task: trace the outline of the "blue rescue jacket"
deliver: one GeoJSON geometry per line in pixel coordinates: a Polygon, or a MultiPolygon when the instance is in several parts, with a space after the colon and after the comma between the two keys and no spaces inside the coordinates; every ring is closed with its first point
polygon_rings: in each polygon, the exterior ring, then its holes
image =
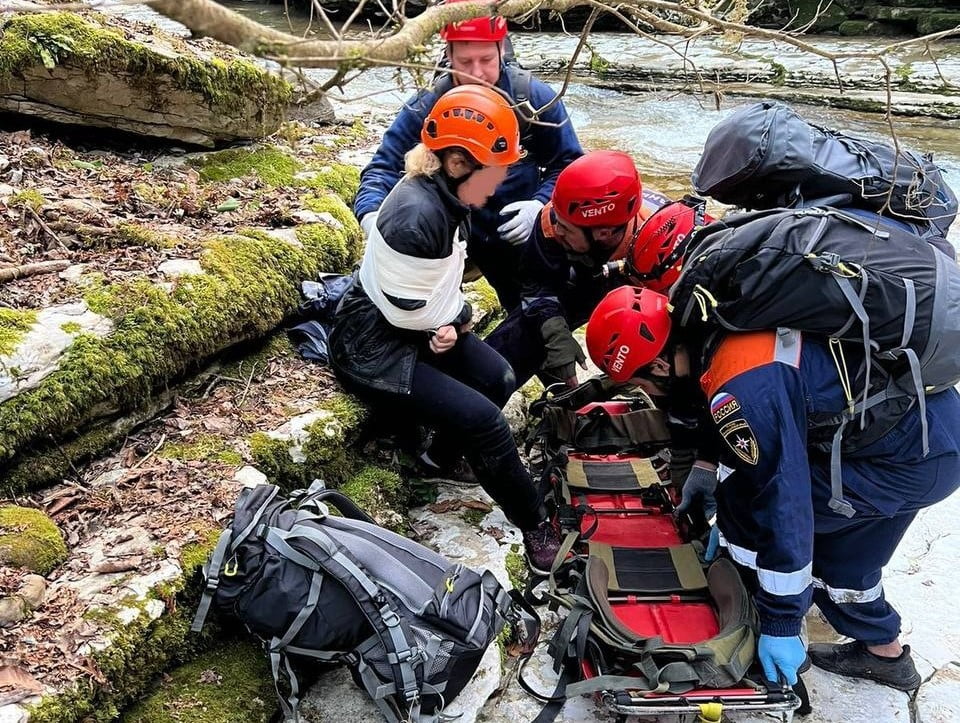
{"type": "MultiPolygon", "coordinates": [[[[845,400],[836,366],[824,342],[806,337],[786,352],[775,349],[775,331],[729,334],[716,349],[701,380],[714,424],[723,439],[717,522],[730,555],[737,563],[756,570],[760,589],[756,596],[763,634],[786,636],[799,634],[801,620],[810,605],[815,583],[816,537],[850,522],[830,509],[829,452],[820,451],[811,439],[812,420],[843,411],[845,400]]],[[[923,457],[920,413],[916,405],[878,440],[858,449],[844,452],[841,458],[844,497],[855,507],[854,522],[911,512],[944,499],[960,485],[960,395],[953,389],[926,397],[930,453],[923,457]]],[[[850,550],[850,566],[857,566],[857,550],[850,550]]]]}
{"type": "MultiPolygon", "coordinates": [[[[539,118],[548,125],[532,123],[522,141],[527,154],[525,158],[511,166],[507,177],[484,207],[473,212],[471,243],[497,237],[496,229],[505,221],[498,214],[504,206],[515,201],[535,199],[546,204],[550,199],[558,175],[563,168],[584,153],[562,102],[558,102],[539,118]]],[[[362,171],[354,208],[358,220],[368,213],[377,210],[386,196],[403,175],[404,155],[419,143],[423,122],[438,97],[433,89],[424,89],[408,100],[384,135],[383,141],[368,165],[362,171]]],[[[535,108],[543,107],[554,98],[556,92],[537,78],[530,78],[530,104],[535,108]]],[[[498,87],[514,98],[511,79],[518,70],[514,66],[502,65],[498,87]]]]}

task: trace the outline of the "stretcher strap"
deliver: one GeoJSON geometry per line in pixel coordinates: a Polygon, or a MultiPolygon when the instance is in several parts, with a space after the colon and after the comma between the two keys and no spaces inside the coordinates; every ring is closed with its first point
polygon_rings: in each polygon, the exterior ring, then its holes
{"type": "Polygon", "coordinates": [[[610,592],[642,594],[657,594],[706,590],[707,582],[700,560],[694,547],[690,544],[660,548],[617,548],[599,543],[589,542],[588,547],[589,557],[602,560],[610,574],[609,588],[610,592]]]}
{"type": "Polygon", "coordinates": [[[589,490],[595,492],[623,493],[628,492],[638,492],[643,489],[660,486],[661,482],[648,459],[632,458],[610,461],[595,461],[572,458],[568,459],[565,478],[567,485],[572,488],[589,490]]]}

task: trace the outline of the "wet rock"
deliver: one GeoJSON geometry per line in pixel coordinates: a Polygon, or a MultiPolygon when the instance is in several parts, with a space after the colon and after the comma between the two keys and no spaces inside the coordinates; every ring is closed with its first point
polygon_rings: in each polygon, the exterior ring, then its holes
{"type": "MultiPolygon", "coordinates": [[[[330,425],[339,425],[334,413],[326,410],[318,410],[293,417],[278,428],[267,433],[269,438],[289,444],[288,450],[291,460],[298,465],[307,462],[307,457],[303,451],[303,445],[310,437],[311,432],[307,429],[317,422],[328,420],[330,425]]],[[[337,430],[330,426],[327,436],[336,436],[337,430]]]]}
{"type": "Polygon", "coordinates": [[[917,723],[952,723],[960,717],[960,664],[953,663],[939,670],[921,686],[915,702],[917,723]]]}
{"type": "Polygon", "coordinates": [[[245,487],[255,487],[260,484],[266,484],[268,480],[267,476],[252,466],[247,465],[238,470],[232,479],[245,487]]]}
{"type": "Polygon", "coordinates": [[[0,507],[0,565],[23,568],[42,575],[46,575],[64,560],[67,554],[67,550],[61,534],[54,522],[40,511],[35,509],[15,506],[0,507]]]}
{"type": "Polygon", "coordinates": [[[14,15],[6,24],[0,51],[7,61],[0,76],[0,109],[63,123],[104,127],[212,147],[216,142],[262,137],[278,129],[290,98],[291,86],[279,77],[224,48],[214,54],[170,37],[157,28],[148,33],[111,27],[107,18],[52,13],[14,15]],[[42,60],[35,47],[43,47],[47,54],[42,60]]]}
{"type": "Polygon", "coordinates": [[[199,275],[205,273],[199,261],[194,259],[170,259],[161,263],[158,267],[158,271],[165,276],[172,278],[177,278],[183,276],[199,275]]]}
{"type": "Polygon", "coordinates": [[[291,217],[299,223],[305,224],[312,223],[323,223],[336,228],[343,228],[343,224],[328,212],[317,212],[304,209],[292,212],[291,217]]]}
{"type": "Polygon", "coordinates": [[[43,379],[56,370],[60,359],[72,343],[75,333],[79,331],[103,337],[113,329],[112,321],[89,310],[84,301],[74,303],[51,307],[40,311],[34,324],[12,354],[0,358],[0,402],[38,385],[43,379]]]}

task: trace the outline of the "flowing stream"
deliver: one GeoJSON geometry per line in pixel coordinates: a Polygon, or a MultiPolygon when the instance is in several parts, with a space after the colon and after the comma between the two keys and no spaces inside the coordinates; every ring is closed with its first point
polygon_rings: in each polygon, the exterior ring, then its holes
{"type": "MultiPolygon", "coordinates": [[[[622,92],[573,81],[563,100],[585,148],[612,148],[626,151],[635,158],[645,182],[672,195],[691,191],[689,178],[710,129],[742,103],[757,100],[725,95],[718,111],[713,100],[678,92],[622,92]]],[[[397,87],[397,70],[377,69],[366,72],[345,86],[342,102],[335,91],[331,95],[338,118],[376,118],[384,125],[413,90],[408,76],[405,90],[397,87]]],[[[923,117],[894,116],[893,125],[903,146],[930,153],[947,172],[947,180],[960,194],[960,122],[923,117]]],[[[590,40],[596,54],[622,62],[641,60],[648,64],[659,58],[673,63],[677,53],[650,40],[626,33],[597,33],[590,40]]],[[[867,137],[888,138],[891,130],[885,115],[806,105],[798,108],[811,121],[867,137]]],[[[520,62],[571,53],[578,39],[559,33],[520,33],[511,33],[520,62]]],[[[303,30],[307,17],[287,19],[283,4],[271,4],[250,0],[226,0],[225,5],[257,21],[282,30],[303,30]]],[[[822,62],[789,47],[777,47],[773,53],[769,42],[750,40],[740,47],[746,58],[773,55],[787,67],[812,67],[822,62]]],[[[960,41],[939,46],[937,53],[940,72],[953,83],[960,83],[960,41]]],[[[823,37],[811,39],[829,50],[875,49],[889,41],[884,39],[823,37]]],[[[124,15],[162,22],[172,31],[183,27],[161,19],[144,6],[125,6],[124,15]]],[[[923,69],[923,64],[933,65],[916,49],[897,56],[897,63],[923,69]]],[[[704,39],[710,54],[731,52],[721,39],[704,39]]],[[[960,248],[960,221],[951,228],[950,240],[960,248]]],[[[307,74],[320,80],[329,77],[331,71],[308,69],[307,74]]],[[[562,79],[546,79],[558,88],[562,79]]]]}

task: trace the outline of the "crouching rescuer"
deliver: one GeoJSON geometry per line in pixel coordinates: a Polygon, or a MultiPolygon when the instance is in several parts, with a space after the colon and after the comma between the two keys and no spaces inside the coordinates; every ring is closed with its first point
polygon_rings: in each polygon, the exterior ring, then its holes
{"type": "MultiPolygon", "coordinates": [[[[836,363],[838,341],[787,329],[726,333],[709,345],[694,341],[671,315],[667,297],[648,289],[625,286],[610,293],[597,307],[588,323],[587,346],[593,361],[616,381],[633,381],[652,395],[667,397],[678,380],[698,376],[711,417],[722,442],[720,480],[716,490],[717,514],[716,541],[755,581],[755,599],[761,622],[758,655],[768,679],[794,683],[807,653],[800,637],[802,618],[814,601],[836,631],[854,640],[843,644],[812,644],[808,652],[813,664],[833,673],[872,680],[902,690],[912,690],[921,683],[908,646],[900,644],[901,618],[885,596],[880,575],[918,511],[948,497],[960,485],[960,395],[952,388],[926,395],[884,429],[876,429],[870,441],[835,458],[820,445],[825,420],[840,419],[851,397],[836,363]],[[843,489],[840,501],[831,479],[831,459],[843,489]]],[[[855,345],[848,345],[845,368],[862,368],[855,345]]]]}

